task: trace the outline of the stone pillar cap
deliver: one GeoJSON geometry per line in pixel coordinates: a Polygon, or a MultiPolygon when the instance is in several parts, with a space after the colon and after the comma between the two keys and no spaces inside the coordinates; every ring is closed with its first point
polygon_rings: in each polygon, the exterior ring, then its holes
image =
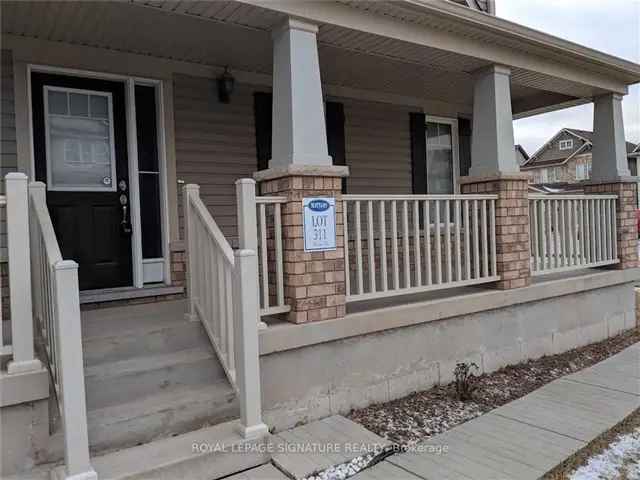
{"type": "Polygon", "coordinates": [[[498,173],[489,175],[477,176],[463,176],[458,179],[458,183],[461,184],[477,183],[493,181],[504,180],[528,180],[530,178],[530,174],[525,172],[515,172],[511,173],[498,173]]]}
{"type": "Polygon", "coordinates": [[[274,167],[254,172],[253,177],[257,182],[292,176],[334,177],[345,177],[349,176],[349,168],[345,166],[332,165],[328,166],[299,165],[292,164],[285,167],[274,167]]]}

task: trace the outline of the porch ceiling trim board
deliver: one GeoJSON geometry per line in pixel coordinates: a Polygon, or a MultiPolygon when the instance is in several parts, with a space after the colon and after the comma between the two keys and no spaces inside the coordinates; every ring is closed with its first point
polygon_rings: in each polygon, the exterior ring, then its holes
{"type": "MultiPolygon", "coordinates": [[[[514,80],[524,73],[518,69],[533,71],[604,90],[627,94],[627,85],[640,81],[640,66],[631,62],[593,50],[511,22],[440,1],[405,2],[406,7],[414,4],[413,15],[422,12],[422,25],[413,19],[411,24],[400,18],[397,6],[382,2],[366,6],[366,10],[356,2],[341,4],[314,1],[304,2],[289,2],[285,0],[239,0],[245,3],[308,19],[323,24],[330,24],[467,56],[513,67],[514,80]],[[377,9],[387,9],[384,17],[373,12],[377,9]],[[438,27],[430,25],[435,21],[439,23],[438,27]],[[389,12],[396,12],[394,19],[389,12]],[[444,19],[447,24],[440,23],[444,19]]],[[[319,40],[326,42],[321,27],[319,40]]]]}
{"type": "MultiPolygon", "coordinates": [[[[204,64],[152,56],[145,54],[129,52],[119,52],[99,47],[65,43],[10,34],[2,34],[3,48],[13,51],[16,62],[44,65],[55,65],[64,68],[76,69],[80,68],[87,71],[112,73],[118,75],[128,75],[167,80],[171,80],[174,74],[181,74],[213,79],[224,70],[224,65],[204,64]]],[[[422,108],[440,115],[462,113],[471,114],[471,105],[434,99],[403,95],[323,83],[323,90],[326,96],[348,98],[422,108]],[[455,107],[455,113],[450,109],[455,107]]],[[[272,83],[271,75],[234,69],[233,73],[239,83],[260,86],[271,87],[272,83]]]]}

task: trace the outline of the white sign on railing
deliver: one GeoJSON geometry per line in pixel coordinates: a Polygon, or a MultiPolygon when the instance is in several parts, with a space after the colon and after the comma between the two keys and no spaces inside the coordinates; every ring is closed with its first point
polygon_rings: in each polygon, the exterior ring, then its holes
{"type": "Polygon", "coordinates": [[[304,248],[305,251],[327,251],[336,249],[335,208],[335,198],[303,198],[303,214],[304,248]]]}

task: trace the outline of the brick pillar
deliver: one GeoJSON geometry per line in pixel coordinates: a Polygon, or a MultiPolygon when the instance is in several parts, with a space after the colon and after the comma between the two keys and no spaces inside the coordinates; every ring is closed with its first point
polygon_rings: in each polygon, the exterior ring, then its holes
{"type": "Polygon", "coordinates": [[[304,168],[298,173],[288,173],[275,174],[269,170],[255,173],[256,180],[260,182],[261,195],[284,196],[289,200],[282,207],[284,279],[285,302],[292,307],[287,317],[290,322],[300,323],[340,318],[345,316],[344,242],[341,191],[341,183],[347,167],[329,167],[311,168],[309,174],[304,174],[304,168]],[[336,201],[336,250],[321,252],[304,252],[302,199],[306,197],[334,197],[336,201]]]}
{"type": "Polygon", "coordinates": [[[614,194],[618,196],[616,203],[616,220],[617,228],[616,237],[618,254],[620,261],[619,263],[611,266],[608,268],[623,269],[636,268],[638,265],[638,233],[636,213],[637,207],[637,185],[635,179],[632,181],[620,182],[592,183],[585,185],[584,190],[585,194],[614,194]]]}
{"type": "Polygon", "coordinates": [[[486,177],[463,177],[460,181],[462,194],[494,194],[498,195],[495,208],[496,250],[497,273],[502,279],[494,284],[496,288],[502,290],[518,288],[528,286],[531,278],[530,267],[529,209],[528,200],[528,175],[520,173],[486,177]]]}

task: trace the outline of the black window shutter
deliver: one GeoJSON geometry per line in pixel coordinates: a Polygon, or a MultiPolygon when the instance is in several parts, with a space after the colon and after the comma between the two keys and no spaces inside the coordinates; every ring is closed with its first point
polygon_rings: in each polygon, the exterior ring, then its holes
{"type": "Polygon", "coordinates": [[[458,121],[459,145],[459,168],[460,176],[468,176],[471,165],[471,120],[464,118],[459,118],[458,121]]]}
{"type": "MultiPolygon", "coordinates": [[[[328,154],[332,157],[334,165],[342,166],[346,165],[345,143],[345,133],[344,122],[345,124],[344,108],[342,103],[330,101],[326,103],[326,124],[328,147],[328,154]]],[[[342,193],[346,193],[346,178],[342,178],[342,193]]]]}
{"type": "Polygon", "coordinates": [[[427,193],[426,152],[426,143],[425,116],[423,113],[415,112],[410,112],[411,155],[412,165],[412,186],[413,194],[423,194],[427,193]]]}
{"type": "Polygon", "coordinates": [[[254,95],[254,113],[257,160],[257,170],[263,170],[268,168],[268,163],[271,157],[272,127],[272,94],[264,92],[256,92],[254,95]]]}

